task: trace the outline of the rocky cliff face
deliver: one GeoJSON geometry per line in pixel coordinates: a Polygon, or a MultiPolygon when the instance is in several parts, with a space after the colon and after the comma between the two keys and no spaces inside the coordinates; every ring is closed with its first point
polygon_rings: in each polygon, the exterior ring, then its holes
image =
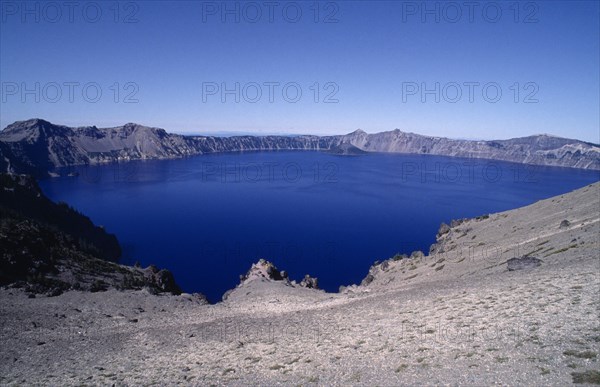
{"type": "Polygon", "coordinates": [[[385,152],[415,154],[425,154],[497,160],[531,164],[600,170],[600,147],[596,144],[544,135],[497,141],[470,141],[418,135],[397,130],[373,134],[358,130],[347,135],[331,136],[241,136],[230,137],[186,136],[171,134],[162,129],[142,126],[132,123],[112,128],[83,127],[73,128],[53,124],[40,119],[33,119],[14,123],[0,132],[0,170],[18,173],[34,173],[42,177],[57,167],[148,159],[165,159],[219,152],[247,151],[294,150],[326,151],[337,154],[359,154],[365,152],[385,152]]]}
{"type": "Polygon", "coordinates": [[[357,131],[345,136],[351,144],[360,149],[371,152],[387,152],[417,154],[427,154],[458,157],[487,159],[539,165],[556,166],[600,170],[600,149],[599,145],[574,140],[545,135],[539,135],[506,140],[484,141],[455,140],[446,138],[425,136],[394,130],[394,131],[372,134],[368,134],[362,131],[357,131]]]}
{"type": "Polygon", "coordinates": [[[160,159],[181,157],[198,153],[193,140],[182,136],[167,134],[163,129],[151,128],[133,124],[127,124],[121,127],[111,128],[82,127],[76,128],[55,125],[41,119],[34,119],[14,123],[0,132],[0,141],[3,145],[4,164],[10,172],[30,172],[19,170],[19,166],[38,171],[50,171],[57,167],[145,159],[160,159]]]}

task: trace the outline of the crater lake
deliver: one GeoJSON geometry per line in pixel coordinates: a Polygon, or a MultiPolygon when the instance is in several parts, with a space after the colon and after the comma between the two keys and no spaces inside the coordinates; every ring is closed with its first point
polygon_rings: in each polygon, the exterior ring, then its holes
{"type": "Polygon", "coordinates": [[[129,162],[125,163],[64,168],[60,174],[73,176],[41,180],[40,186],[52,200],[66,202],[118,237],[123,249],[122,263],[132,264],[137,261],[143,266],[153,264],[172,271],[176,280],[185,292],[202,292],[213,302],[220,300],[223,293],[239,284],[239,275],[245,273],[260,257],[270,260],[281,270],[286,270],[292,279],[301,280],[306,273],[318,278],[320,287],[328,291],[337,291],[340,285],[359,284],[374,261],[418,250],[427,253],[442,222],[512,209],[576,189],[599,180],[599,171],[535,166],[494,161],[433,156],[372,153],[354,156],[341,156],[318,152],[287,151],[213,154],[183,159],[129,162]]]}

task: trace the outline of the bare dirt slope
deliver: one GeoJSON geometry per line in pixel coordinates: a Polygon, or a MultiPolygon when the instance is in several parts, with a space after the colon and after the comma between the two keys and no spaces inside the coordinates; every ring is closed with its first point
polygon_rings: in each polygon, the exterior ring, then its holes
{"type": "Polygon", "coordinates": [[[222,304],[208,305],[193,296],[153,295],[140,291],[90,293],[70,291],[56,297],[29,298],[19,289],[0,289],[0,383],[12,384],[89,385],[149,385],[153,384],[218,385],[395,385],[434,384],[467,385],[561,385],[586,381],[599,383],[600,333],[600,243],[600,182],[568,194],[535,203],[531,206],[460,222],[441,230],[432,255],[387,262],[371,267],[369,284],[349,287],[338,294],[291,286],[285,281],[274,281],[258,276],[239,285],[222,304]],[[529,269],[508,271],[506,260],[524,256],[537,258],[529,269]]]}

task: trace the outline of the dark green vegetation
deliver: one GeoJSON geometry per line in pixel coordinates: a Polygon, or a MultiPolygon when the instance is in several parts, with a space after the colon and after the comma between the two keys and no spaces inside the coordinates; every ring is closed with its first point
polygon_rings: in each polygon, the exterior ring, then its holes
{"type": "Polygon", "coordinates": [[[181,293],[170,271],[160,270],[152,266],[145,269],[120,265],[116,263],[120,257],[121,249],[115,236],[94,225],[91,220],[65,204],[56,204],[43,195],[36,182],[30,176],[20,175],[0,174],[0,286],[8,285],[26,288],[32,294],[44,293],[50,295],[56,295],[67,289],[101,291],[112,287],[120,289],[140,289],[145,287],[154,292],[181,293]]]}
{"type": "Polygon", "coordinates": [[[56,204],[43,195],[38,185],[33,179],[26,176],[16,175],[0,174],[0,219],[17,219],[21,218],[28,219],[48,228],[60,231],[72,237],[78,249],[108,261],[117,262],[121,255],[121,249],[115,236],[107,233],[100,227],[95,226],[89,218],[76,211],[64,203],[56,204]]]}

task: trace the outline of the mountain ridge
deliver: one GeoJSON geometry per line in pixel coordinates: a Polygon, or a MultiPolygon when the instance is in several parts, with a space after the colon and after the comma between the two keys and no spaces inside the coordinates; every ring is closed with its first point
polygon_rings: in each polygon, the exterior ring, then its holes
{"type": "Polygon", "coordinates": [[[13,123],[0,132],[0,171],[15,173],[31,173],[37,176],[46,176],[52,171],[61,167],[77,165],[97,164],[135,160],[180,158],[210,153],[244,151],[300,150],[331,152],[335,154],[358,154],[368,152],[381,152],[411,154],[424,154],[514,162],[526,164],[600,170],[600,146],[588,142],[547,135],[535,135],[503,140],[462,140],[429,136],[396,130],[370,134],[358,129],[348,134],[323,136],[311,135],[284,136],[278,135],[252,136],[248,135],[224,137],[174,134],[160,128],[131,123],[116,127],[100,128],[93,126],[70,127],[51,123],[45,120],[37,118],[13,123]]]}

